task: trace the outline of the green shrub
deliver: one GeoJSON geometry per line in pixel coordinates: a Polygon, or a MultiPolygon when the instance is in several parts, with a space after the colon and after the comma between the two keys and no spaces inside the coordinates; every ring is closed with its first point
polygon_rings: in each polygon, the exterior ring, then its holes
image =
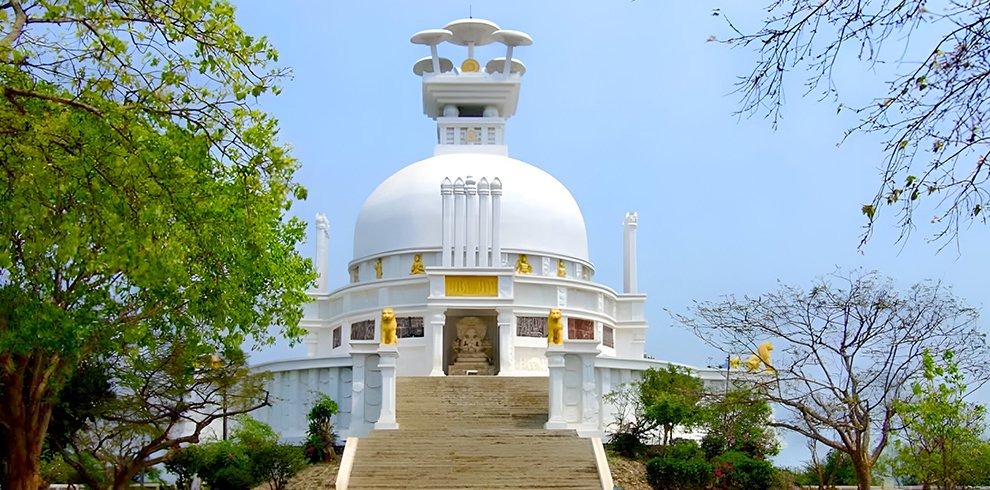
{"type": "Polygon", "coordinates": [[[250,459],[243,445],[230,441],[220,441],[202,446],[203,459],[197,474],[213,490],[248,490],[257,482],[254,478],[250,459]]]}
{"type": "Polygon", "coordinates": [[[704,453],[696,441],[685,439],[675,439],[670,445],[665,448],[665,456],[670,458],[682,460],[703,459],[704,453]]]}
{"type": "Polygon", "coordinates": [[[304,445],[304,451],[307,458],[311,463],[332,461],[334,456],[333,447],[336,437],[333,429],[332,417],[338,412],[338,405],[333,399],[324,394],[317,401],[307,416],[309,423],[307,431],[307,438],[304,445]]]}
{"type": "Polygon", "coordinates": [[[645,451],[646,447],[635,433],[628,432],[619,432],[612,435],[608,446],[614,451],[620,455],[627,458],[638,458],[645,451]]]}
{"type": "Polygon", "coordinates": [[[236,418],[236,425],[231,435],[231,439],[245,447],[248,451],[265,446],[277,444],[278,440],[278,436],[275,432],[269,425],[254,419],[247,415],[241,415],[236,418]]]}
{"type": "Polygon", "coordinates": [[[658,457],[650,460],[647,464],[647,480],[652,487],[661,490],[693,490],[707,488],[712,479],[713,469],[709,463],[699,459],[689,460],[682,460],[669,457],[658,457]]]}
{"type": "Polygon", "coordinates": [[[730,451],[713,459],[714,469],[715,488],[722,490],[768,490],[773,486],[776,479],[776,470],[771,463],[767,461],[754,459],[739,451],[730,451]]]}
{"type": "Polygon", "coordinates": [[[269,482],[273,490],[283,490],[290,479],[302,469],[306,464],[301,447],[273,444],[268,444],[258,448],[250,453],[252,468],[252,473],[256,481],[265,481],[269,482]]]}
{"type": "Polygon", "coordinates": [[[176,476],[176,490],[190,490],[194,478],[200,470],[203,464],[204,454],[203,447],[196,445],[191,445],[181,449],[172,455],[164,464],[166,469],[171,473],[176,476]]]}

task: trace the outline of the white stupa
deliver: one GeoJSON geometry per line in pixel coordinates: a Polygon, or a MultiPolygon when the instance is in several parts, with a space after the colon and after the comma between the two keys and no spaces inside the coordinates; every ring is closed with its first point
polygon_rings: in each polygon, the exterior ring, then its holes
{"type": "Polygon", "coordinates": [[[263,364],[255,368],[274,372],[271,387],[273,405],[260,415],[288,440],[301,439],[306,427],[305,414],[313,398],[322,392],[336,399],[341,409],[337,424],[342,436],[361,436],[373,427],[388,428],[395,424],[394,376],[547,376],[551,400],[548,427],[577,429],[581,434],[598,435],[612,418],[600,396],[637,377],[637,372],[665,363],[643,359],[647,325],[644,315],[646,296],[636,291],[636,213],[628,213],[624,219],[625,249],[623,293],[594,281],[595,268],[588,254],[586,227],[579,205],[561,182],[534,165],[508,157],[505,122],[516,112],[525,65],[513,57],[514,48],[532,44],[530,36],[480,19],[465,19],[415,34],[410,41],[430,47],[431,55],[414,63],[413,72],[422,78],[424,114],[437,121],[437,144],[433,155],[397,171],[372,191],[362,207],[355,226],[348,284],[330,291],[327,284],[328,220],[320,214],[317,220],[317,265],[320,279],[301,322],[306,331],[307,357],[263,364]],[[382,345],[382,310],[391,307],[396,319],[397,345],[382,345]],[[563,319],[563,344],[548,346],[548,314],[558,308],[563,319]],[[474,58],[476,48],[494,43],[503,44],[505,55],[483,63],[474,58]],[[462,58],[458,68],[438,51],[447,45],[462,58]]]}

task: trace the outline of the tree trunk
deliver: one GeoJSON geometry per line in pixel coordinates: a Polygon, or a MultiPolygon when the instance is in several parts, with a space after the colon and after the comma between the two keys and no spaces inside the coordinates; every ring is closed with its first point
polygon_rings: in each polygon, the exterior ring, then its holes
{"type": "Polygon", "coordinates": [[[871,486],[871,474],[872,466],[867,450],[862,450],[851,455],[853,464],[856,474],[858,490],[870,490],[871,486]]]}
{"type": "Polygon", "coordinates": [[[47,400],[47,382],[41,369],[31,369],[37,364],[29,361],[35,356],[16,358],[14,371],[0,374],[0,383],[4,388],[5,393],[0,404],[0,420],[7,427],[6,440],[1,442],[8,461],[5,490],[38,490],[42,485],[40,461],[44,441],[48,428],[53,407],[47,400]]]}

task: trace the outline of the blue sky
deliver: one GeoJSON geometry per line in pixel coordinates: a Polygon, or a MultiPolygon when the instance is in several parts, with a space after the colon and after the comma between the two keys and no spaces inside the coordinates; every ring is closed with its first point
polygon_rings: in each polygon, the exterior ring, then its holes
{"type": "MultiPolygon", "coordinates": [[[[666,2],[655,0],[592,2],[447,1],[417,2],[383,0],[372,2],[238,2],[238,20],[249,33],[268,36],[295,74],[279,97],[262,100],[264,108],[280,120],[281,140],[291,146],[302,167],[296,178],[309,189],[309,198],[290,210],[312,224],[315,213],[325,212],[331,224],[330,287],[345,284],[355,218],[365,198],[381,181],[408,164],[433,155],[435,123],[422,114],[420,79],[410,70],[414,61],[429,54],[428,48],[408,43],[411,34],[472,14],[533,36],[534,45],[517,49],[514,56],[526,64],[518,110],[505,130],[511,156],[543,168],[569,188],[584,213],[597,280],[620,291],[622,282],[622,220],[626,211],[639,211],[639,286],[649,296],[647,352],[657,358],[698,365],[714,364],[723,356],[673,324],[665,309],[683,313],[693,300],[715,300],[725,294],[757,294],[775,288],[778,282],[804,284],[839,267],[877,269],[905,287],[924,278],[942,280],[971,305],[982,307],[986,301],[987,262],[982,255],[990,234],[983,224],[964,231],[960,244],[942,251],[925,240],[933,229],[920,227],[906,244],[898,244],[895,216],[887,216],[866,248],[857,249],[864,220],[859,209],[877,190],[884,148],[877,136],[856,136],[836,146],[855,119],[850,112],[835,113],[839,102],[855,107],[882,93],[884,75],[856,62],[840,65],[840,100],[803,97],[802,74],[792,76],[782,126],[775,132],[763,117],[739,118],[733,83],[752,68],[756,55],[748,50],[705,41],[711,35],[730,36],[725,20],[710,13],[720,7],[741,26],[758,27],[760,2],[666,2]]],[[[780,457],[783,464],[796,464],[805,456],[794,447],[780,457]]],[[[445,44],[440,51],[459,65],[465,52],[445,44]]],[[[294,356],[283,345],[255,359],[294,356]]],[[[482,61],[505,53],[493,46],[475,56],[482,61]]],[[[312,240],[301,248],[306,257],[316,252],[312,240]]]]}

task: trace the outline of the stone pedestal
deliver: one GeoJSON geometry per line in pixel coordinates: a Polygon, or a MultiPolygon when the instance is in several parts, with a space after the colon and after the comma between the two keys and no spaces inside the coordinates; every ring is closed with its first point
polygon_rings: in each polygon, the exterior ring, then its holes
{"type": "Polygon", "coordinates": [[[382,389],[381,412],[378,420],[374,425],[375,430],[394,430],[400,428],[396,420],[396,367],[398,355],[397,345],[381,345],[378,350],[379,360],[378,366],[381,370],[382,382],[382,389]]]}
{"type": "Polygon", "coordinates": [[[569,427],[564,413],[564,403],[563,399],[564,385],[564,377],[566,365],[565,360],[565,353],[563,345],[549,345],[546,352],[548,360],[549,376],[549,408],[548,421],[545,425],[545,429],[565,429],[569,427]]]}

